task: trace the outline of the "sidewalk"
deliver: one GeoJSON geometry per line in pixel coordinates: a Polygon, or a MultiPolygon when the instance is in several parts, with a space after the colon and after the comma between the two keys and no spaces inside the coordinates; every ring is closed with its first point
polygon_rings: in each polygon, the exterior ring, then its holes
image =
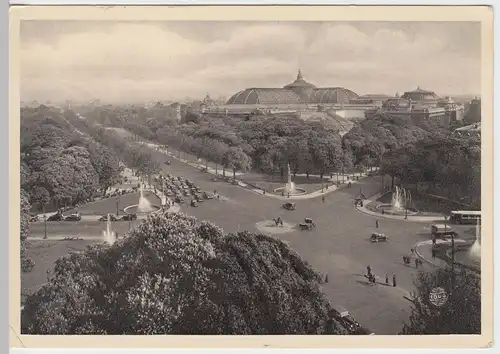
{"type": "MultiPolygon", "coordinates": [[[[432,240],[429,240],[418,243],[414,246],[416,255],[418,257],[434,267],[445,268],[449,266],[449,263],[444,260],[437,257],[433,258],[432,255],[432,240]]],[[[451,244],[451,240],[441,240],[440,239],[436,240],[436,244],[441,244],[445,243],[447,244],[451,244]]],[[[454,242],[457,243],[465,243],[466,241],[462,239],[455,239],[454,242]]]]}
{"type": "Polygon", "coordinates": [[[384,214],[367,209],[368,208],[364,207],[375,200],[368,199],[363,201],[364,206],[356,206],[356,209],[361,212],[378,218],[383,218],[388,219],[405,221],[412,222],[427,222],[425,223],[441,222],[444,220],[442,216],[438,216],[436,215],[432,216],[414,215],[408,215],[406,219],[404,215],[395,215],[386,213],[384,214]]]}

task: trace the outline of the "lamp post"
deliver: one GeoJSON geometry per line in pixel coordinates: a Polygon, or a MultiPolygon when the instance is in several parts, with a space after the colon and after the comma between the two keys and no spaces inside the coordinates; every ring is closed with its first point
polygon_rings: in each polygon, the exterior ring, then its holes
{"type": "Polygon", "coordinates": [[[119,209],[120,197],[118,197],[116,201],[116,214],[118,217],[119,213],[119,209]]]}
{"type": "Polygon", "coordinates": [[[407,219],[408,215],[408,203],[405,197],[405,220],[407,219]]]}
{"type": "Polygon", "coordinates": [[[44,225],[44,239],[47,239],[47,217],[45,213],[43,213],[44,225]]]}

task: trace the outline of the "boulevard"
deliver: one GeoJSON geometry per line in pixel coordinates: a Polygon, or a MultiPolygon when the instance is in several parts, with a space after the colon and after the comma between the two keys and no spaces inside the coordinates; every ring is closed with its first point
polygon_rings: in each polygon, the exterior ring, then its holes
{"type": "MultiPolygon", "coordinates": [[[[325,195],[324,203],[321,197],[295,200],[296,210],[289,211],[282,208],[283,201],[253,192],[226,182],[212,180],[213,176],[172,158],[170,166],[163,163],[167,158],[164,153],[151,149],[154,157],[160,162],[163,172],[193,180],[203,190],[217,192],[223,198],[202,203],[195,209],[187,203],[181,204],[181,212],[212,222],[229,232],[244,231],[258,231],[256,223],[279,217],[289,224],[296,225],[307,217],[313,219],[317,225],[312,231],[301,231],[295,228],[289,232],[273,235],[286,242],[317,270],[328,277],[328,283],[322,285],[332,304],[346,308],[361,323],[377,334],[396,334],[401,330],[403,322],[409,317],[410,301],[406,298],[413,289],[413,280],[417,271],[414,265],[404,265],[402,259],[416,243],[430,239],[430,224],[405,220],[394,220],[365,214],[354,207],[354,198],[360,191],[368,197],[378,193],[381,185],[379,176],[363,178],[351,188],[341,188],[325,195]],[[372,232],[381,232],[389,236],[389,242],[371,243],[369,239],[372,232]],[[376,285],[370,285],[364,275],[369,264],[378,281],[376,285]],[[397,278],[397,287],[392,286],[392,275],[397,278]],[[389,286],[385,285],[386,273],[389,278],[389,286]],[[379,229],[375,227],[379,220],[379,229]]],[[[69,235],[97,240],[105,226],[104,222],[82,220],[78,222],[55,222],[47,223],[48,240],[69,235]]],[[[127,222],[112,222],[112,230],[122,235],[141,221],[127,222]]],[[[44,234],[44,225],[40,222],[30,225],[30,239],[41,239],[44,234]]],[[[455,227],[459,233],[471,227],[455,227]]],[[[423,268],[432,267],[424,262],[423,268]]]]}

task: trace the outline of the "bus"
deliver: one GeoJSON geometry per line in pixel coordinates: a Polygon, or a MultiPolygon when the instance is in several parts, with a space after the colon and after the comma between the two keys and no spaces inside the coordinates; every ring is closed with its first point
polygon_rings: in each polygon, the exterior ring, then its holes
{"type": "Polygon", "coordinates": [[[452,211],[451,214],[450,221],[459,224],[476,224],[481,218],[481,211],[452,211]]]}

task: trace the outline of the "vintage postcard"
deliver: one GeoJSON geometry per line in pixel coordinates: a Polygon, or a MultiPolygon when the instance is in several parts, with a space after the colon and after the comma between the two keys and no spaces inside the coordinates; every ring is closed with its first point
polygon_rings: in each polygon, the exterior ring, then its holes
{"type": "Polygon", "coordinates": [[[122,7],[11,7],[10,20],[10,212],[10,303],[11,347],[269,347],[273,348],[486,347],[493,341],[492,125],[493,19],[490,7],[246,6],[122,7]]]}

